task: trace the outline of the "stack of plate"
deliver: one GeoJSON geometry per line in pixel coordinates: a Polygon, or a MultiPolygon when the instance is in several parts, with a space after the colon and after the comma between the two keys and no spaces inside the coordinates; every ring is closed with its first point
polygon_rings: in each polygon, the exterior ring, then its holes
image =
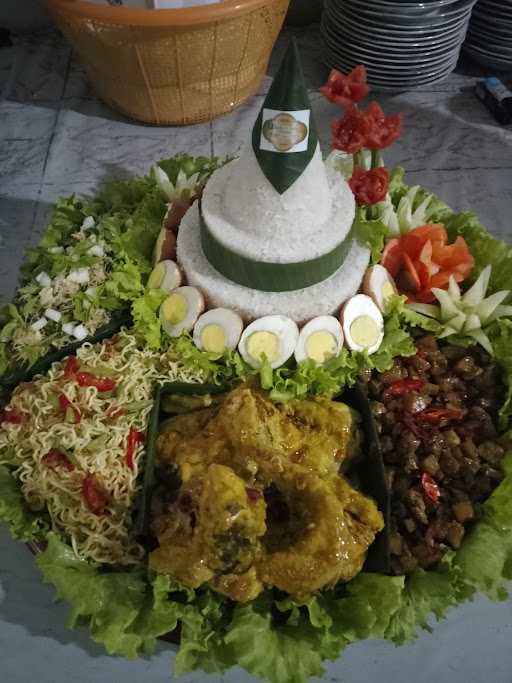
{"type": "Polygon", "coordinates": [[[479,0],[474,8],[464,46],[464,51],[479,63],[494,69],[512,69],[512,0],[479,0]]]}
{"type": "MultiPolygon", "coordinates": [[[[368,80],[374,89],[396,91],[437,82],[448,76],[456,64],[475,0],[422,0],[418,3],[411,0],[325,0],[325,8],[322,20],[322,32],[324,43],[324,60],[327,65],[346,72],[358,64],[364,64],[368,72],[368,80]]],[[[501,0],[510,4],[512,0],[501,0]]]]}

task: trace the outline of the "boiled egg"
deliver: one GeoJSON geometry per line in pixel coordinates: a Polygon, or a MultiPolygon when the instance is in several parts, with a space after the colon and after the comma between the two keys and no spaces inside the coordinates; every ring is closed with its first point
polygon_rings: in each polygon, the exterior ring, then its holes
{"type": "Polygon", "coordinates": [[[369,268],[366,272],[363,281],[363,292],[373,300],[383,314],[391,297],[398,293],[394,281],[387,269],[382,266],[377,264],[369,268]]]}
{"type": "Polygon", "coordinates": [[[222,353],[227,349],[232,349],[236,348],[240,339],[243,328],[243,322],[240,316],[231,310],[224,308],[216,308],[208,311],[200,316],[195,325],[193,335],[194,342],[197,347],[202,350],[213,353],[222,353]]]}
{"type": "Polygon", "coordinates": [[[343,344],[343,333],[341,324],[335,317],[326,315],[317,317],[308,322],[301,330],[295,351],[295,358],[298,363],[310,359],[322,364],[328,360],[338,355],[343,344]]]}
{"type": "Polygon", "coordinates": [[[382,342],[384,334],[384,323],[382,313],[372,299],[368,296],[364,294],[359,294],[354,296],[346,302],[342,309],[341,318],[345,340],[349,348],[354,351],[366,351],[369,355],[378,350],[382,342]]]}
{"type": "Polygon", "coordinates": [[[243,332],[238,348],[244,360],[255,369],[260,368],[263,354],[273,369],[280,367],[292,356],[298,340],[299,332],[296,323],[288,317],[280,315],[269,315],[253,321],[243,332]]]}
{"type": "Polygon", "coordinates": [[[151,289],[163,289],[170,292],[180,286],[182,282],[182,277],[180,269],[174,261],[168,260],[164,260],[157,264],[148,278],[147,287],[151,289]]]}
{"type": "Polygon", "coordinates": [[[199,316],[204,311],[204,298],[200,291],[194,287],[188,286],[184,286],[176,289],[165,299],[161,305],[159,314],[163,329],[170,337],[177,337],[184,331],[188,331],[192,330],[199,316]]]}

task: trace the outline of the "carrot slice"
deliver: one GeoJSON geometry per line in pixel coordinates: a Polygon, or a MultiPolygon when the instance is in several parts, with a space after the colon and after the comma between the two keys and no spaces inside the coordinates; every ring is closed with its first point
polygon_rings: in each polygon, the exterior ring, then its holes
{"type": "Polygon", "coordinates": [[[400,269],[402,258],[402,248],[399,239],[396,238],[389,241],[386,245],[382,254],[381,265],[386,268],[392,277],[396,277],[400,269]]]}

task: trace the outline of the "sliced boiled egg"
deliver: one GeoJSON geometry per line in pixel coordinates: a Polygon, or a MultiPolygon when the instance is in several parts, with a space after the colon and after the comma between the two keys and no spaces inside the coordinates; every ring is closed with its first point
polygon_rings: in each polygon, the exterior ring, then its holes
{"type": "Polygon", "coordinates": [[[385,312],[386,306],[392,296],[398,293],[393,279],[386,268],[378,264],[369,268],[366,272],[363,281],[363,292],[373,300],[381,312],[385,312]]]}
{"type": "Polygon", "coordinates": [[[288,317],[280,315],[269,315],[253,321],[243,332],[239,345],[239,351],[245,361],[254,368],[260,368],[263,354],[273,369],[280,367],[292,356],[298,340],[299,332],[296,323],[288,317]]]}
{"type": "Polygon", "coordinates": [[[233,349],[237,347],[243,328],[243,322],[240,316],[231,310],[224,308],[216,308],[208,311],[200,316],[195,325],[193,335],[194,342],[197,347],[202,350],[213,353],[222,353],[227,349],[233,349]]]}
{"type": "Polygon", "coordinates": [[[161,305],[159,314],[163,329],[170,337],[177,337],[184,331],[191,331],[199,316],[204,311],[204,298],[200,291],[194,287],[188,286],[184,286],[176,289],[165,299],[161,305]]]}
{"type": "Polygon", "coordinates": [[[364,294],[359,294],[354,296],[346,302],[342,309],[341,318],[345,340],[350,349],[354,351],[366,351],[369,355],[378,350],[382,342],[384,334],[384,323],[382,313],[372,299],[368,296],[364,294]]]}
{"type": "Polygon", "coordinates": [[[295,351],[295,358],[298,363],[310,359],[322,364],[328,360],[338,355],[343,344],[343,333],[341,324],[335,317],[326,315],[317,317],[308,322],[301,330],[295,351]]]}
{"type": "Polygon", "coordinates": [[[148,278],[147,287],[151,289],[163,289],[170,292],[180,286],[182,282],[182,277],[180,269],[174,261],[168,260],[164,260],[157,264],[148,278]]]}

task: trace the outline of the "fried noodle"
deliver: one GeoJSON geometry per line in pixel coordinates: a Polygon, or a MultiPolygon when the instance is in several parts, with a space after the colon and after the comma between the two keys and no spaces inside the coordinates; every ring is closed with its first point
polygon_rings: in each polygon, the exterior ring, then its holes
{"type": "Polygon", "coordinates": [[[143,466],[144,444],[138,442],[133,454],[133,469],[127,461],[127,444],[130,431],[145,432],[152,406],[152,396],[155,383],[166,381],[201,382],[205,379],[201,372],[187,368],[170,353],[160,353],[139,348],[135,337],[122,330],[116,338],[95,345],[85,344],[76,352],[80,363],[93,373],[95,369],[110,376],[116,384],[115,392],[102,393],[94,386],[81,387],[73,378],[65,376],[65,362],[54,363],[48,373],[18,387],[13,393],[8,409],[22,415],[22,424],[4,423],[0,432],[0,464],[4,453],[10,452],[8,462],[16,467],[14,474],[19,479],[23,494],[31,510],[48,510],[53,529],[68,536],[77,555],[102,563],[135,564],[142,558],[144,551],[134,538],[131,529],[133,505],[140,485],[139,473],[143,466]],[[91,511],[83,494],[84,478],[92,474],[106,493],[106,503],[101,513],[91,511]],[[76,423],[59,409],[59,398],[62,394],[80,412],[80,419],[76,423]],[[70,464],[66,467],[49,463],[46,457],[54,449],[63,454],[70,464]]]}

